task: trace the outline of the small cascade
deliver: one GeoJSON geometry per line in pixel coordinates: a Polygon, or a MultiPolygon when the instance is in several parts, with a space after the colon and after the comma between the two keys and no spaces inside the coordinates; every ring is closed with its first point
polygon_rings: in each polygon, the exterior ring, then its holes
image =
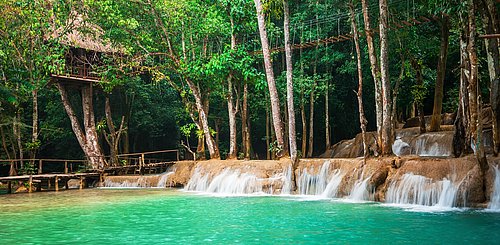
{"type": "Polygon", "coordinates": [[[321,195],[327,187],[329,178],[330,161],[325,161],[317,175],[315,174],[309,173],[314,171],[312,167],[310,169],[304,168],[298,179],[297,183],[298,187],[298,191],[300,195],[321,195]]]}
{"type": "Polygon", "coordinates": [[[291,194],[292,188],[292,166],[290,165],[284,173],[282,180],[283,181],[283,185],[281,193],[282,194],[286,195],[291,194]]]}
{"type": "MultiPolygon", "coordinates": [[[[354,185],[348,197],[349,200],[356,201],[368,201],[373,200],[373,196],[374,190],[371,189],[368,183],[371,177],[370,175],[369,177],[368,177],[364,179],[362,178],[358,179],[354,185]]],[[[361,177],[364,175],[362,173],[361,177]]]]}
{"type": "Polygon", "coordinates": [[[284,173],[278,173],[271,177],[263,179],[264,178],[259,178],[255,175],[250,173],[241,173],[240,170],[235,170],[227,168],[220,173],[212,177],[209,173],[203,174],[203,169],[198,167],[195,170],[193,174],[185,188],[186,191],[194,191],[203,192],[232,195],[253,194],[263,193],[268,194],[276,194],[277,190],[283,187],[284,191],[282,193],[290,193],[291,187],[291,168],[284,173]]]}
{"type": "Polygon", "coordinates": [[[497,166],[494,167],[495,173],[494,190],[492,196],[491,195],[491,200],[488,206],[488,209],[495,210],[500,210],[500,168],[497,166]]]}
{"type": "Polygon", "coordinates": [[[447,132],[435,132],[423,134],[417,137],[414,141],[412,145],[412,154],[421,156],[438,157],[446,157],[451,156],[452,153],[451,142],[453,135],[447,132]]]}
{"type": "Polygon", "coordinates": [[[167,182],[170,175],[174,174],[174,172],[168,172],[158,175],[133,176],[110,176],[106,177],[103,183],[103,187],[118,188],[151,188],[156,187],[160,188],[165,188],[167,182]]]}
{"type": "Polygon", "coordinates": [[[156,187],[160,188],[164,188],[167,187],[167,183],[168,179],[169,176],[175,173],[176,172],[170,172],[162,174],[158,182],[156,187]]]}
{"type": "Polygon", "coordinates": [[[330,175],[330,161],[325,161],[317,174],[313,174],[314,169],[310,168],[311,169],[304,168],[299,177],[297,182],[298,188],[298,193],[301,195],[315,195],[327,198],[337,197],[339,187],[341,183],[344,173],[341,172],[340,169],[335,169],[330,175]]]}
{"type": "Polygon", "coordinates": [[[408,173],[403,175],[399,181],[393,181],[390,185],[386,194],[386,203],[403,204],[408,204],[429,206],[448,207],[452,208],[455,204],[458,188],[453,182],[445,178],[440,181],[433,181],[432,179],[419,175],[415,175],[411,173],[408,173]]]}
{"type": "Polygon", "coordinates": [[[336,169],[333,173],[325,189],[321,195],[323,197],[329,198],[338,197],[338,190],[340,186],[342,179],[344,175],[339,169],[336,169]]]}

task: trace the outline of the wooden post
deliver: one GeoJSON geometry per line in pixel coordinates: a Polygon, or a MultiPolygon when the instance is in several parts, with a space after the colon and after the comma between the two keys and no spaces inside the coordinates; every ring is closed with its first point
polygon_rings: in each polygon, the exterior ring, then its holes
{"type": "Polygon", "coordinates": [[[9,181],[8,184],[8,194],[11,194],[12,192],[12,181],[9,181]]]}
{"type": "Polygon", "coordinates": [[[50,176],[47,180],[48,184],[47,182],[48,186],[47,190],[50,191],[51,187],[51,183],[50,176]]]}
{"type": "Polygon", "coordinates": [[[68,190],[69,188],[69,187],[68,183],[69,179],[66,179],[65,182],[65,189],[68,190]]]}
{"type": "Polygon", "coordinates": [[[31,174],[29,177],[29,188],[28,192],[31,193],[32,191],[32,189],[33,179],[31,174]]]}
{"type": "Polygon", "coordinates": [[[67,174],[68,174],[68,163],[66,160],[64,163],[64,173],[67,174]]]}
{"type": "Polygon", "coordinates": [[[56,174],[54,182],[55,187],[55,191],[58,192],[59,190],[58,176],[56,174]]]}
{"type": "Polygon", "coordinates": [[[42,166],[43,162],[42,161],[44,160],[40,159],[39,162],[38,166],[39,164],[38,168],[38,174],[42,174],[42,166]]]}
{"type": "Polygon", "coordinates": [[[72,174],[73,172],[73,163],[70,163],[70,170],[72,174]]]}
{"type": "Polygon", "coordinates": [[[176,158],[178,162],[180,158],[179,154],[179,150],[177,150],[176,153],[176,158]]]}
{"type": "Polygon", "coordinates": [[[82,190],[83,188],[83,177],[80,177],[80,182],[79,189],[82,190]]]}

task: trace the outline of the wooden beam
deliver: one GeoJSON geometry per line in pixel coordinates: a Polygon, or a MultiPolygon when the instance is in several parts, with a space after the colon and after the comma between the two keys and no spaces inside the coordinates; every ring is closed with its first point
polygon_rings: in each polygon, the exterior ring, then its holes
{"type": "Polygon", "coordinates": [[[500,34],[485,34],[483,35],[479,35],[478,37],[482,39],[489,39],[500,38],[500,34]]]}

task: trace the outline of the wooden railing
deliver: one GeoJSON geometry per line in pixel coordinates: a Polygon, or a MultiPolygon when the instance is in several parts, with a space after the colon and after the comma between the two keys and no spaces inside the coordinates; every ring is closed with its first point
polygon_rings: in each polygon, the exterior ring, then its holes
{"type": "MultiPolygon", "coordinates": [[[[89,160],[59,159],[6,159],[4,160],[0,159],[0,165],[14,165],[17,170],[21,170],[19,166],[33,166],[30,170],[33,173],[39,174],[50,173],[62,173],[66,174],[71,173],[75,173],[83,170],[87,170],[91,169],[89,160]],[[45,171],[46,169],[50,169],[49,171],[45,171]]],[[[122,154],[116,156],[119,162],[117,166],[107,166],[104,170],[115,167],[138,166],[140,168],[149,164],[178,161],[180,160],[180,153],[178,149],[172,150],[165,150],[145,152],[122,154]],[[165,154],[166,153],[175,153],[175,157],[168,158],[164,157],[155,157],[157,158],[150,157],[153,155],[165,154]]],[[[111,158],[108,156],[99,156],[105,158],[108,163],[111,158]]]]}

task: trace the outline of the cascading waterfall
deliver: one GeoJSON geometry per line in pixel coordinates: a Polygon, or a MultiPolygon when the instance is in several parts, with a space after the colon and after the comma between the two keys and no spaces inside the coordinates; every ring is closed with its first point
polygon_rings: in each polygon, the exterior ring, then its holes
{"type": "Polygon", "coordinates": [[[162,188],[166,187],[166,184],[170,175],[174,174],[174,172],[168,172],[158,175],[152,175],[140,176],[138,179],[132,176],[122,177],[127,179],[123,180],[119,180],[120,176],[116,176],[119,178],[106,178],[103,183],[103,187],[122,188],[151,188],[153,187],[162,188]]]}
{"type": "Polygon", "coordinates": [[[423,134],[417,137],[415,143],[412,147],[412,153],[420,156],[435,157],[446,157],[451,156],[452,152],[451,151],[451,144],[445,143],[450,140],[450,136],[442,132],[429,133],[423,134]]]}
{"type": "Polygon", "coordinates": [[[325,161],[322,166],[318,174],[312,174],[313,168],[311,167],[310,169],[304,168],[297,181],[298,189],[300,195],[321,195],[325,190],[328,183],[329,178],[330,161],[325,161]]]}
{"type": "Polygon", "coordinates": [[[371,176],[364,178],[364,169],[359,178],[355,183],[353,186],[351,191],[347,199],[354,201],[369,201],[373,200],[373,196],[374,190],[370,187],[369,182],[371,178],[371,176]]]}
{"type": "Polygon", "coordinates": [[[495,173],[494,190],[492,195],[491,200],[488,206],[488,209],[495,210],[500,210],[500,170],[498,166],[496,166],[494,167],[495,173]]]}
{"type": "Polygon", "coordinates": [[[342,179],[344,175],[340,170],[341,169],[336,169],[333,173],[325,189],[321,195],[323,197],[330,198],[337,197],[338,193],[338,189],[339,189],[342,179]]]}
{"type": "Polygon", "coordinates": [[[212,177],[208,174],[202,174],[203,170],[199,167],[195,169],[193,174],[185,188],[188,191],[193,191],[232,195],[251,194],[265,193],[266,194],[275,194],[274,186],[279,182],[282,187],[282,194],[289,194],[291,189],[291,168],[284,173],[279,173],[269,178],[264,179],[260,178],[253,174],[247,173],[241,173],[240,170],[235,170],[228,168],[224,170],[220,173],[212,177]]]}
{"type": "Polygon", "coordinates": [[[317,174],[312,174],[313,170],[312,167],[308,169],[304,168],[299,177],[297,182],[298,188],[298,193],[301,195],[314,195],[321,196],[326,198],[330,198],[337,197],[339,187],[341,182],[344,175],[339,169],[335,169],[330,175],[330,161],[325,161],[317,174]]]}
{"type": "Polygon", "coordinates": [[[393,181],[390,185],[386,194],[386,203],[403,204],[408,204],[429,206],[448,207],[453,207],[455,204],[458,188],[453,182],[445,178],[440,181],[433,181],[432,179],[419,175],[415,175],[411,173],[408,173],[403,175],[399,181],[393,181]]]}
{"type": "Polygon", "coordinates": [[[285,173],[282,178],[283,184],[281,194],[288,195],[286,194],[291,194],[292,188],[292,166],[290,165],[285,172],[285,173]]]}

